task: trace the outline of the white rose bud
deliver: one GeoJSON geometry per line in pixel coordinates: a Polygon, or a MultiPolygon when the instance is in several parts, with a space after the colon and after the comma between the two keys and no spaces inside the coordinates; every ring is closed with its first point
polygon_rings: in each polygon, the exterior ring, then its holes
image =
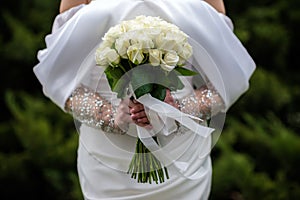
{"type": "Polygon", "coordinates": [[[111,42],[104,40],[100,45],[98,49],[101,50],[105,49],[107,47],[111,48],[112,44],[111,42]]]}
{"type": "Polygon", "coordinates": [[[120,56],[119,55],[116,51],[117,50],[111,49],[109,49],[106,53],[106,55],[107,59],[110,64],[119,64],[120,60],[120,56]]]}
{"type": "Polygon", "coordinates": [[[179,62],[178,60],[177,66],[181,67],[186,64],[186,60],[181,57],[179,57],[179,62]]]}
{"type": "Polygon", "coordinates": [[[125,37],[120,37],[122,38],[117,39],[115,43],[115,48],[119,54],[122,58],[127,58],[127,50],[130,45],[129,39],[125,37]]]}
{"type": "Polygon", "coordinates": [[[182,51],[180,51],[179,56],[186,60],[190,57],[191,57],[191,56],[193,52],[192,46],[190,44],[186,43],[185,43],[182,48],[182,51]]]}
{"type": "Polygon", "coordinates": [[[167,51],[173,50],[176,45],[176,41],[172,40],[174,39],[167,38],[162,32],[160,36],[159,34],[159,36],[156,40],[156,42],[157,48],[162,50],[167,51]]]}
{"type": "Polygon", "coordinates": [[[144,37],[143,39],[139,41],[139,43],[142,49],[150,49],[154,47],[154,44],[151,38],[147,37],[144,37]]]}
{"type": "Polygon", "coordinates": [[[139,48],[138,45],[135,44],[130,46],[129,47],[127,51],[127,54],[130,61],[137,65],[142,63],[142,62],[144,58],[143,52],[142,49],[139,48]]]}
{"type": "Polygon", "coordinates": [[[150,49],[149,52],[149,60],[150,64],[154,66],[158,66],[159,65],[162,58],[162,54],[161,51],[160,51],[157,49],[150,49]]]}
{"type": "Polygon", "coordinates": [[[96,52],[96,63],[101,66],[107,66],[111,64],[118,64],[120,62],[120,58],[116,51],[115,50],[108,47],[107,47],[103,49],[98,49],[96,52]]]}
{"type": "Polygon", "coordinates": [[[108,65],[107,59],[106,58],[103,54],[103,49],[100,49],[100,48],[96,50],[95,58],[97,66],[98,65],[103,66],[103,67],[108,65]]]}
{"type": "Polygon", "coordinates": [[[113,42],[114,44],[115,39],[119,37],[119,35],[123,33],[123,27],[122,29],[121,25],[117,25],[115,26],[110,28],[106,34],[104,35],[103,40],[108,42],[112,44],[113,42]]]}
{"type": "Polygon", "coordinates": [[[158,38],[161,33],[161,29],[157,28],[149,28],[149,30],[147,30],[147,34],[149,38],[153,41],[154,41],[158,38]]]}
{"type": "Polygon", "coordinates": [[[176,66],[179,60],[179,57],[176,52],[172,51],[166,53],[163,59],[161,59],[161,67],[165,70],[169,72],[169,71],[173,70],[176,66]]]}
{"type": "Polygon", "coordinates": [[[139,30],[135,31],[134,31],[132,36],[131,42],[132,44],[136,44],[140,47],[138,48],[145,50],[150,49],[154,47],[154,44],[152,40],[148,34],[143,31],[139,30]]]}

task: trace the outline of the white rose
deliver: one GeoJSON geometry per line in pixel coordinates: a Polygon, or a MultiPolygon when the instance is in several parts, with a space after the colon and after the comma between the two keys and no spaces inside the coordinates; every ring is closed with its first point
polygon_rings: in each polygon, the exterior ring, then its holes
{"type": "Polygon", "coordinates": [[[149,60],[150,64],[154,66],[158,66],[159,65],[162,58],[162,54],[160,50],[156,49],[150,49],[149,52],[149,60]]]}
{"type": "Polygon", "coordinates": [[[106,48],[109,50],[106,52],[107,61],[108,59],[109,64],[119,64],[120,60],[120,56],[119,55],[116,51],[117,50],[111,49],[106,48]]]}
{"type": "Polygon", "coordinates": [[[176,42],[175,41],[171,39],[166,37],[164,34],[160,34],[156,40],[156,48],[166,51],[170,51],[173,50],[176,45],[176,42]]]}
{"type": "Polygon", "coordinates": [[[138,23],[142,23],[148,18],[146,16],[142,15],[138,16],[133,20],[138,23]]]}
{"type": "Polygon", "coordinates": [[[173,70],[176,66],[179,60],[179,57],[176,52],[172,51],[166,53],[163,59],[161,59],[161,67],[165,70],[169,72],[169,71],[173,70]]]}
{"type": "Polygon", "coordinates": [[[119,54],[122,58],[127,58],[127,50],[130,45],[129,38],[125,37],[121,37],[117,39],[115,43],[115,48],[119,54]]]}
{"type": "Polygon", "coordinates": [[[103,40],[106,41],[111,42],[109,43],[114,43],[115,41],[124,31],[123,27],[121,25],[117,25],[115,26],[110,28],[106,34],[104,35],[103,40]]]}
{"type": "Polygon", "coordinates": [[[107,47],[111,48],[112,46],[113,45],[109,42],[104,40],[100,45],[99,48],[101,49],[105,49],[107,47]]]}
{"type": "Polygon", "coordinates": [[[181,49],[181,51],[179,51],[179,56],[185,60],[186,60],[191,57],[191,56],[193,52],[192,46],[188,43],[185,43],[181,49]]]}
{"type": "Polygon", "coordinates": [[[135,44],[130,46],[129,47],[127,51],[127,54],[130,61],[137,65],[142,63],[142,62],[144,58],[143,52],[142,49],[141,50],[137,44],[135,44]]]}
{"type": "Polygon", "coordinates": [[[100,48],[96,50],[95,58],[97,66],[98,65],[103,66],[107,66],[108,64],[106,57],[103,55],[103,49],[100,49],[100,48]]]}
{"type": "Polygon", "coordinates": [[[132,44],[136,44],[138,47],[146,52],[148,52],[148,49],[150,49],[154,48],[154,42],[152,40],[145,32],[141,31],[135,31],[135,33],[131,41],[132,44]]]}
{"type": "Polygon", "coordinates": [[[181,44],[185,43],[187,38],[186,39],[186,35],[182,34],[182,31],[181,33],[178,29],[177,31],[168,31],[166,34],[166,38],[170,38],[168,39],[176,41],[177,44],[181,44]]]}
{"type": "Polygon", "coordinates": [[[96,63],[101,66],[107,66],[111,64],[118,64],[120,62],[120,58],[116,51],[115,50],[108,47],[107,47],[103,49],[97,49],[96,54],[96,63]]]}
{"type": "Polygon", "coordinates": [[[179,62],[178,60],[177,66],[181,67],[186,64],[186,60],[180,57],[179,58],[179,62]]]}
{"type": "Polygon", "coordinates": [[[123,31],[124,29],[126,33],[127,32],[134,30],[137,26],[137,23],[133,22],[135,21],[130,20],[128,21],[123,21],[122,23],[123,31]]]}
{"type": "Polygon", "coordinates": [[[149,49],[154,48],[154,43],[151,38],[147,37],[143,37],[145,38],[141,38],[141,40],[139,42],[141,48],[144,49],[149,49]]]}
{"type": "Polygon", "coordinates": [[[169,23],[166,21],[160,21],[159,26],[165,30],[170,31],[178,31],[179,29],[176,25],[169,23]]]}
{"type": "Polygon", "coordinates": [[[149,38],[151,38],[152,41],[156,41],[156,40],[159,36],[161,33],[161,29],[157,28],[150,28],[147,30],[147,34],[149,38]]]}

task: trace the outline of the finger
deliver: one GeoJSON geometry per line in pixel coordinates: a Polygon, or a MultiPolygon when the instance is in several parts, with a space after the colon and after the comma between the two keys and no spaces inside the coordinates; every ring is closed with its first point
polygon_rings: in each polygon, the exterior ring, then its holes
{"type": "Polygon", "coordinates": [[[166,89],[166,96],[170,96],[171,94],[170,89],[166,89]]]}
{"type": "Polygon", "coordinates": [[[137,123],[150,124],[150,120],[149,122],[148,118],[144,117],[146,118],[143,118],[137,119],[137,123]]]}
{"type": "Polygon", "coordinates": [[[136,105],[131,108],[130,109],[130,113],[133,114],[143,111],[144,111],[144,106],[142,104],[138,103],[139,104],[134,104],[136,105]]]}
{"type": "Polygon", "coordinates": [[[143,111],[136,113],[132,113],[131,116],[132,119],[135,120],[142,118],[143,118],[147,117],[146,113],[143,111]]]}
{"type": "Polygon", "coordinates": [[[166,96],[164,100],[166,102],[170,102],[174,101],[174,99],[171,94],[170,90],[166,90],[166,96]]]}
{"type": "Polygon", "coordinates": [[[134,99],[130,99],[128,102],[128,106],[131,108],[137,105],[142,104],[140,103],[134,99]]]}

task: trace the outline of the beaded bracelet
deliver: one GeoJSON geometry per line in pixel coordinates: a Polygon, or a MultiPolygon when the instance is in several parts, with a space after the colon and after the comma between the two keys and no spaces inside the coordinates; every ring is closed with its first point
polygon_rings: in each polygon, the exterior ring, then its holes
{"type": "Polygon", "coordinates": [[[224,108],[224,104],[221,97],[220,96],[217,91],[213,89],[209,89],[207,86],[204,86],[196,90],[194,94],[180,100],[177,100],[178,108],[183,112],[190,115],[198,117],[204,120],[208,120],[209,119],[214,115],[219,112],[224,108]]]}
{"type": "Polygon", "coordinates": [[[73,117],[82,123],[95,128],[100,129],[106,132],[113,133],[124,134],[125,132],[115,125],[115,120],[116,110],[108,101],[104,99],[97,93],[83,86],[80,86],[74,90],[71,96],[69,97],[67,107],[67,111],[73,115],[73,117]]]}

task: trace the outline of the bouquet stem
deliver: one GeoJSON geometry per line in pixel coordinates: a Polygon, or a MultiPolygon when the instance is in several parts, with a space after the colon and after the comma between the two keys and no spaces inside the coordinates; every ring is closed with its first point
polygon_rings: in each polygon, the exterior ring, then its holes
{"type": "MultiPolygon", "coordinates": [[[[165,177],[169,180],[169,176],[167,168],[163,166],[160,162],[142,142],[139,138],[137,140],[135,153],[129,166],[128,174],[131,173],[131,178],[137,179],[138,184],[139,183],[150,183],[155,182],[156,184],[165,182],[165,177]]],[[[156,142],[157,142],[157,138],[153,137],[156,142]]]]}

